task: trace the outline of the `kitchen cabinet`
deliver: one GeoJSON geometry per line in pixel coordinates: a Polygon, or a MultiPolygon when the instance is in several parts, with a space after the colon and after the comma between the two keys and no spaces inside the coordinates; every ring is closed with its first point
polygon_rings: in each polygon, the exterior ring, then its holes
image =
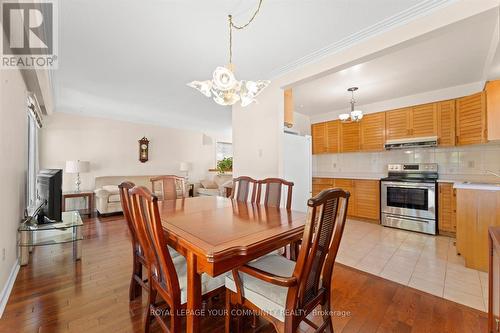
{"type": "Polygon", "coordinates": [[[361,180],[355,179],[354,182],[355,204],[355,210],[354,215],[358,217],[363,218],[374,220],[379,220],[380,214],[380,194],[379,181],[371,180],[361,180]]]}
{"type": "Polygon", "coordinates": [[[491,141],[492,140],[500,140],[500,80],[487,82],[485,87],[487,108],[486,106],[487,114],[487,139],[491,141]]]}
{"type": "Polygon", "coordinates": [[[312,181],[312,195],[315,196],[325,189],[333,188],[334,186],[334,179],[330,178],[320,178],[314,177],[312,181]]]}
{"type": "Polygon", "coordinates": [[[437,136],[438,132],[437,109],[437,103],[430,103],[412,107],[410,119],[410,129],[412,137],[420,137],[437,136]]]}
{"type": "Polygon", "coordinates": [[[385,112],[377,112],[379,113],[368,114],[364,116],[360,123],[360,145],[361,151],[380,151],[384,150],[385,136],[385,112]]]}
{"type": "Polygon", "coordinates": [[[349,203],[347,213],[348,217],[360,218],[375,222],[380,222],[380,182],[377,180],[366,180],[342,178],[322,178],[314,177],[312,182],[313,186],[313,196],[328,188],[340,188],[351,193],[350,194],[349,203]]]}
{"type": "Polygon", "coordinates": [[[486,143],[487,141],[486,118],[486,95],[483,91],[472,95],[456,99],[456,141],[457,145],[462,145],[486,143]]]}
{"type": "Polygon", "coordinates": [[[488,282],[488,332],[492,333],[495,332],[499,332],[500,312],[500,227],[489,227],[489,259],[488,282]]]}
{"type": "Polygon", "coordinates": [[[293,127],[294,121],[294,110],[293,97],[292,88],[284,90],[284,125],[289,128],[293,127]]]}
{"type": "Polygon", "coordinates": [[[411,137],[411,127],[410,129],[411,121],[411,108],[404,108],[402,109],[392,110],[386,112],[386,139],[389,140],[399,139],[411,137]]]}
{"type": "Polygon", "coordinates": [[[438,146],[455,146],[456,131],[455,130],[455,100],[449,100],[436,103],[437,105],[437,113],[438,135],[438,146]]]}
{"type": "Polygon", "coordinates": [[[340,122],[340,152],[355,152],[360,150],[360,122],[340,122]]]}
{"type": "Polygon", "coordinates": [[[326,128],[327,130],[326,122],[321,123],[311,124],[312,146],[312,152],[313,154],[317,154],[326,153],[327,151],[327,133],[326,128]]]}
{"type": "Polygon", "coordinates": [[[339,119],[334,121],[328,121],[326,124],[327,142],[327,146],[326,151],[329,153],[338,153],[339,151],[340,139],[340,123],[339,119]]]}
{"type": "Polygon", "coordinates": [[[465,260],[466,267],[473,268],[478,270],[487,271],[488,267],[488,228],[491,226],[500,226],[500,191],[473,189],[466,189],[458,188],[456,191],[457,202],[456,207],[456,216],[457,222],[456,243],[457,251],[465,260]]]}
{"type": "Polygon", "coordinates": [[[454,237],[456,233],[456,195],[455,190],[453,187],[453,183],[438,183],[438,222],[439,234],[441,234],[454,237]]]}

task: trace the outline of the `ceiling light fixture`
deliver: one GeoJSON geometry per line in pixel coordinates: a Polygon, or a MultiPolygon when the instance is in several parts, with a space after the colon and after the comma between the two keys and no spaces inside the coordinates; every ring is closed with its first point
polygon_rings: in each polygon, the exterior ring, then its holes
{"type": "Polygon", "coordinates": [[[350,114],[346,113],[341,114],[339,115],[339,119],[343,122],[348,122],[350,121],[355,122],[359,122],[363,117],[363,112],[359,110],[355,110],[354,106],[356,102],[354,98],[354,92],[358,90],[358,87],[352,87],[347,89],[351,94],[351,100],[350,102],[351,106],[351,110],[350,114]]]}
{"type": "Polygon", "coordinates": [[[217,104],[225,106],[232,105],[240,101],[242,106],[244,107],[256,101],[255,97],[266,87],[269,85],[270,81],[266,80],[250,81],[237,81],[234,75],[234,66],[232,63],[232,39],[233,29],[241,30],[247,27],[255,18],[261,7],[263,0],[259,0],[258,6],[254,14],[246,24],[240,26],[233,24],[232,15],[228,15],[229,23],[229,64],[225,67],[218,67],[214,70],[212,80],[200,81],[193,81],[187,84],[188,86],[196,89],[209,98],[212,97],[217,104]]]}

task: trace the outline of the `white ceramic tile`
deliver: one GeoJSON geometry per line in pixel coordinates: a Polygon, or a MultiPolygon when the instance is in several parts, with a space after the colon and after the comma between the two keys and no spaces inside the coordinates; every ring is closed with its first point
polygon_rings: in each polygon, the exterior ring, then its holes
{"type": "Polygon", "coordinates": [[[445,286],[443,296],[447,299],[482,311],[487,311],[484,303],[483,297],[476,296],[465,293],[459,290],[452,289],[445,286]]]}
{"type": "Polygon", "coordinates": [[[434,281],[425,280],[413,275],[410,280],[409,285],[410,287],[432,294],[441,297],[443,297],[444,287],[444,285],[434,281]]]}
{"type": "Polygon", "coordinates": [[[407,270],[394,270],[390,269],[386,266],[381,273],[380,276],[387,279],[404,285],[408,285],[411,275],[412,272],[407,270]]]}

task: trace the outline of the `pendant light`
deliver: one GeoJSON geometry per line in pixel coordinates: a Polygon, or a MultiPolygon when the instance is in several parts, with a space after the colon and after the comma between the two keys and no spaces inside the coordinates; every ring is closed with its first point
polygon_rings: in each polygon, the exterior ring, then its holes
{"type": "Polygon", "coordinates": [[[261,7],[263,0],[259,0],[258,8],[246,24],[239,26],[233,23],[232,15],[228,15],[229,25],[229,64],[224,67],[218,67],[213,71],[212,80],[198,81],[193,81],[187,84],[188,86],[196,89],[209,98],[212,97],[217,104],[225,106],[232,105],[238,102],[244,107],[256,101],[255,97],[266,87],[269,85],[270,81],[266,80],[250,81],[237,81],[234,74],[234,66],[232,63],[232,39],[233,29],[242,30],[248,26],[255,18],[261,7]]]}
{"type": "Polygon", "coordinates": [[[363,112],[359,110],[355,110],[355,104],[356,102],[354,98],[354,92],[358,90],[358,87],[352,87],[347,89],[351,94],[351,99],[350,103],[351,109],[350,115],[349,113],[344,113],[339,115],[339,119],[343,122],[359,122],[363,117],[363,112]]]}

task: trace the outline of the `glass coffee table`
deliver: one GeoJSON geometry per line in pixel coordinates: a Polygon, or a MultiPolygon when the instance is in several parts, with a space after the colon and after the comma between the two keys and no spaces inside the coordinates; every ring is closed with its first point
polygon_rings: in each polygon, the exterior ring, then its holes
{"type": "Polygon", "coordinates": [[[32,252],[33,248],[39,246],[51,245],[67,243],[73,243],[73,257],[75,261],[81,259],[82,233],[82,229],[83,223],[79,211],[62,212],[62,222],[35,225],[28,223],[21,223],[18,229],[19,236],[20,260],[20,265],[27,265],[29,260],[29,253],[32,252]]]}

